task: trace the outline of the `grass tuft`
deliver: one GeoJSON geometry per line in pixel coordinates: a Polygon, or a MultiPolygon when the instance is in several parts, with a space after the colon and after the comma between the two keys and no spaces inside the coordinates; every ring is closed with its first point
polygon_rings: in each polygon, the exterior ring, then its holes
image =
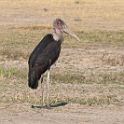
{"type": "Polygon", "coordinates": [[[122,31],[113,31],[99,30],[91,30],[87,31],[79,31],[78,34],[82,41],[85,42],[90,42],[94,43],[93,42],[97,43],[101,43],[115,45],[124,46],[124,41],[123,43],[124,39],[124,33],[123,29],[122,31]]]}
{"type": "Polygon", "coordinates": [[[0,77],[3,78],[15,78],[20,79],[18,78],[22,79],[20,78],[26,79],[27,77],[27,71],[23,69],[24,70],[16,69],[18,68],[13,68],[7,69],[1,66],[0,69],[0,77]]]}
{"type": "Polygon", "coordinates": [[[118,101],[118,100],[114,98],[115,99],[105,98],[100,98],[94,97],[92,98],[85,98],[79,99],[81,98],[74,99],[70,99],[67,101],[74,103],[78,103],[82,105],[86,105],[90,106],[97,105],[109,105],[116,101],[118,101]]]}

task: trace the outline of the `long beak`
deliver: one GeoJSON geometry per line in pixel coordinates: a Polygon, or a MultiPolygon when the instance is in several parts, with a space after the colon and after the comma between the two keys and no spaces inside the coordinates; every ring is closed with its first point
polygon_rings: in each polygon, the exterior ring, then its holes
{"type": "Polygon", "coordinates": [[[73,33],[75,32],[72,32],[70,28],[66,27],[63,29],[63,33],[64,32],[70,35],[79,41],[81,40],[73,33]]]}

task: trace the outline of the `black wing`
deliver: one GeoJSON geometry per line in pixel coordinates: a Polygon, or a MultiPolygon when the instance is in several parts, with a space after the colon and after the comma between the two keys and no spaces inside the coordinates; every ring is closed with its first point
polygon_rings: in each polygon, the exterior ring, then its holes
{"type": "Polygon", "coordinates": [[[30,56],[28,63],[29,63],[29,68],[28,81],[29,87],[34,88],[32,89],[37,88],[38,84],[38,81],[43,73],[45,73],[50,67],[58,58],[60,53],[61,47],[61,41],[56,41],[54,40],[52,35],[46,35],[43,39],[36,47],[30,56]]]}
{"type": "Polygon", "coordinates": [[[53,41],[55,42],[50,43],[44,50],[41,54],[39,54],[35,60],[34,65],[37,66],[37,70],[39,75],[38,77],[42,76],[40,75],[42,74],[49,69],[52,64],[58,59],[60,53],[61,47],[61,42],[57,41],[53,41]]]}
{"type": "Polygon", "coordinates": [[[29,66],[30,67],[28,68],[33,67],[35,60],[39,54],[41,54],[43,51],[47,46],[48,45],[52,42],[53,42],[53,39],[52,34],[49,34],[45,36],[39,43],[35,48],[31,54],[28,61],[29,66]]]}

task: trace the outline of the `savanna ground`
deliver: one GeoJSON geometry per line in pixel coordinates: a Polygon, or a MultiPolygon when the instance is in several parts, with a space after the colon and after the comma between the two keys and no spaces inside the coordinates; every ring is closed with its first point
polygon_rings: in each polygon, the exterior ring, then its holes
{"type": "Polygon", "coordinates": [[[53,123],[61,124],[124,124],[124,51],[124,0],[65,0],[61,1],[55,0],[46,1],[40,0],[0,0],[0,74],[0,124],[55,124],[53,123]],[[27,62],[30,54],[34,48],[44,35],[52,32],[52,26],[53,20],[58,17],[62,18],[66,23],[76,34],[80,38],[80,42],[65,34],[65,41],[63,42],[61,54],[59,59],[53,67],[51,73],[51,83],[50,87],[51,105],[53,106],[51,109],[31,108],[32,104],[38,106],[41,104],[40,100],[41,94],[40,83],[37,90],[32,90],[28,88],[27,81],[28,66],[27,62]]]}

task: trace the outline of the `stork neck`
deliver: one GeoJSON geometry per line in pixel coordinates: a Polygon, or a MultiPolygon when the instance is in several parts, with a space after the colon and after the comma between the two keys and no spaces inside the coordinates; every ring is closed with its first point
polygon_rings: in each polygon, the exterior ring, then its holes
{"type": "Polygon", "coordinates": [[[62,31],[60,29],[56,28],[54,28],[53,37],[56,41],[60,41],[58,40],[63,41],[64,40],[62,31]]]}

